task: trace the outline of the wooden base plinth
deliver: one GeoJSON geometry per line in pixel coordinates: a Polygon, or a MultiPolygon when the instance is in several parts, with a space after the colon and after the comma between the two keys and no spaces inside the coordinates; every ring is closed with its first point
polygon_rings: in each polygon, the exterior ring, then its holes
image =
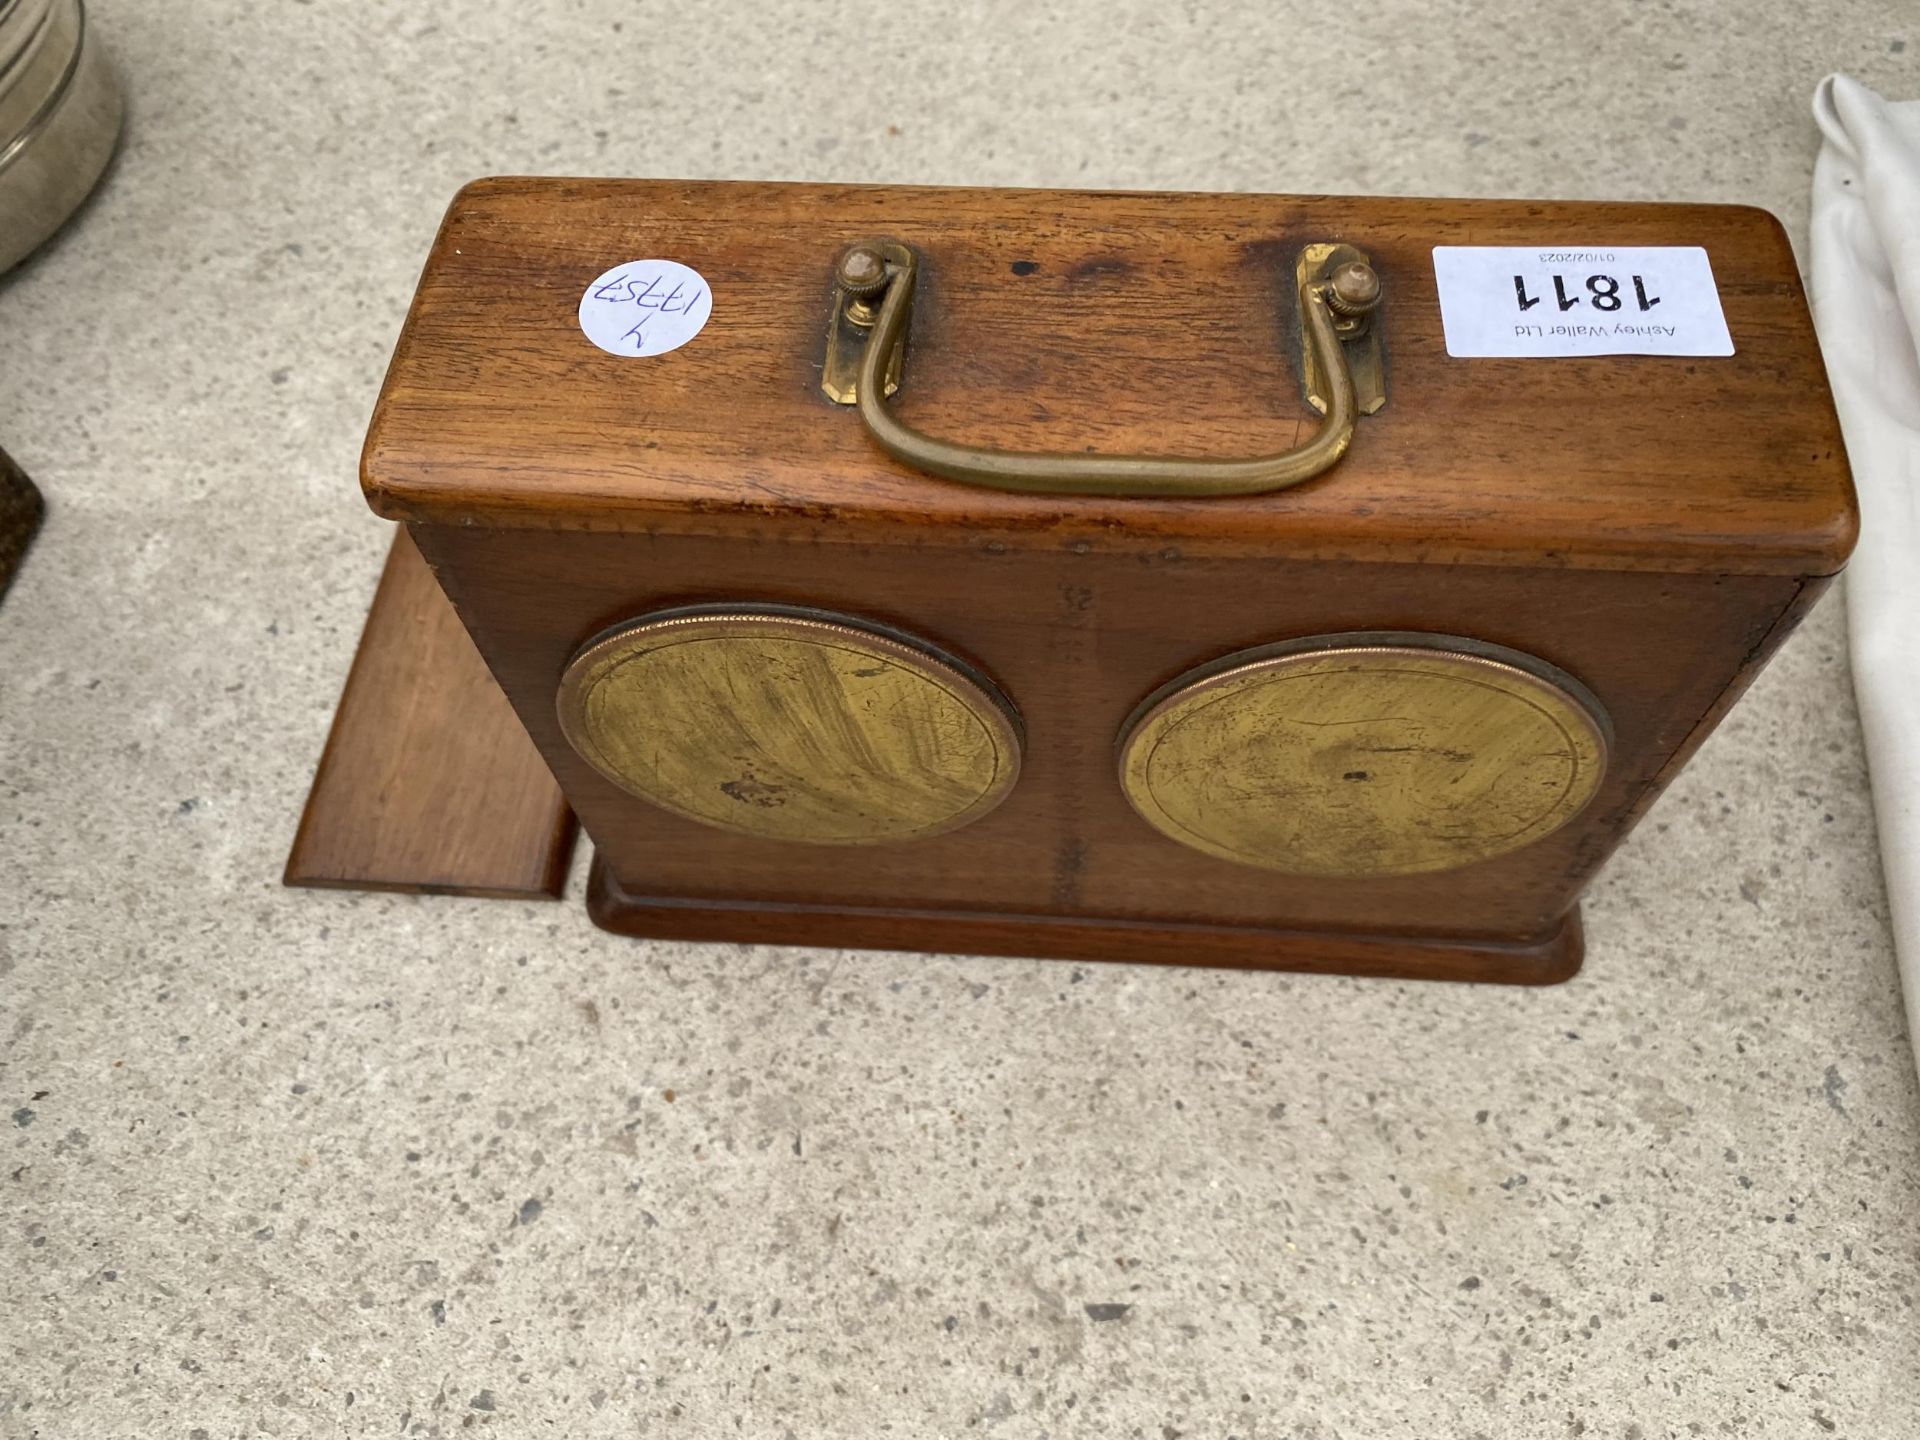
{"type": "Polygon", "coordinates": [[[630,894],[596,856],[588,889],[589,916],[604,930],[635,937],[912,951],[1326,973],[1379,977],[1541,985],[1562,982],[1578,972],[1583,955],[1583,935],[1577,907],[1552,934],[1531,943],[1340,934],[1220,926],[983,913],[675,899],[630,894]]]}

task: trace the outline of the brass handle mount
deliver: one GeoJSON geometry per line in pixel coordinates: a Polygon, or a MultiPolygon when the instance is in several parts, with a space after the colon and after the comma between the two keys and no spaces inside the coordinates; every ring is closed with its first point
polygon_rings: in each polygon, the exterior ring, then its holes
{"type": "Polygon", "coordinates": [[[885,400],[898,389],[920,260],[910,246],[879,239],[852,246],[837,260],[822,382],[824,393],[840,404],[854,406],[876,444],[903,465],[944,478],[1007,491],[1098,496],[1189,498],[1257,494],[1280,490],[1317,476],[1336,464],[1350,447],[1358,415],[1375,413],[1385,402],[1376,311],[1383,293],[1379,276],[1366,255],[1345,243],[1315,243],[1304,248],[1295,266],[1301,335],[1301,374],[1308,399],[1326,418],[1307,441],[1279,454],[1234,458],[1006,451],[973,446],[928,435],[897,418],[885,400]]]}

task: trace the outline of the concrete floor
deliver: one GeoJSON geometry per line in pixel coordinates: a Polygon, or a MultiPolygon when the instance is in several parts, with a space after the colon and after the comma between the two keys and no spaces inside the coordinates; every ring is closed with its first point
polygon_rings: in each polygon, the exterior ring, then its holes
{"type": "Polygon", "coordinates": [[[1530,6],[1387,0],[1345,19],[1308,4],[1064,4],[391,6],[94,0],[131,92],[125,152],[83,221],[0,287],[0,439],[46,488],[53,516],[0,620],[0,1218],[0,1432],[8,1436],[506,1435],[1336,1437],[1909,1436],[1920,1432],[1919,1106],[1889,945],[1836,597],[1824,605],[1596,885],[1585,975],[1549,992],[616,941],[590,929],[576,899],[555,906],[285,892],[277,875],[388,538],[354,486],[360,435],[440,209],[466,178],[512,172],[1717,200],[1766,204],[1802,234],[1814,141],[1807,95],[1831,68],[1900,95],[1920,93],[1920,25],[1908,0],[1530,6]]]}

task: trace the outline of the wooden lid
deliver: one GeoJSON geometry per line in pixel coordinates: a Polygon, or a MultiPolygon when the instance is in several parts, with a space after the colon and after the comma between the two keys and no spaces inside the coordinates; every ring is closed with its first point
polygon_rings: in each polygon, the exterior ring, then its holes
{"type": "Polygon", "coordinates": [[[669,533],[770,534],[976,546],[1013,543],[1227,555],[1823,575],[1843,565],[1856,529],[1853,495],[1832,402],[1791,249],[1776,219],[1760,209],[1722,206],[1076,192],[552,179],[478,181],[457,195],[431,253],[376,409],[362,461],[363,487],[377,512],[404,521],[669,533]],[[1267,497],[1186,501],[1029,496],[988,491],[907,471],[877,450],[852,410],[831,403],[818,388],[835,259],[847,244],[877,235],[906,242],[923,257],[898,409],[911,422],[940,436],[1001,448],[1225,455],[1287,449],[1319,422],[1301,397],[1292,288],[1294,256],[1312,240],[1343,240],[1368,253],[1382,276],[1388,405],[1361,420],[1349,455],[1323,477],[1267,497]],[[1736,353],[1726,358],[1458,359],[1445,351],[1431,249],[1447,244],[1559,246],[1702,245],[1708,252],[1736,353]],[[650,258],[688,263],[712,286],[712,315],[696,338],[668,355],[608,355],[583,335],[576,312],[587,284],[620,262],[650,258]]]}

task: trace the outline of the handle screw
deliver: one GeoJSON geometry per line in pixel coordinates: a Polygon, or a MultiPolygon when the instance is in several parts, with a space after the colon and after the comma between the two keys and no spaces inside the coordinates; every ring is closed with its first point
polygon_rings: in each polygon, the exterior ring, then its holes
{"type": "Polygon", "coordinates": [[[840,288],[852,298],[861,299],[872,296],[885,288],[890,278],[884,256],[874,247],[862,244],[848,249],[840,258],[836,267],[836,281],[840,288]]]}
{"type": "Polygon", "coordinates": [[[1329,307],[1338,315],[1347,318],[1356,318],[1371,312],[1381,300],[1381,285],[1378,275],[1371,266],[1361,261],[1349,261],[1338,266],[1332,274],[1327,295],[1329,307]]]}

